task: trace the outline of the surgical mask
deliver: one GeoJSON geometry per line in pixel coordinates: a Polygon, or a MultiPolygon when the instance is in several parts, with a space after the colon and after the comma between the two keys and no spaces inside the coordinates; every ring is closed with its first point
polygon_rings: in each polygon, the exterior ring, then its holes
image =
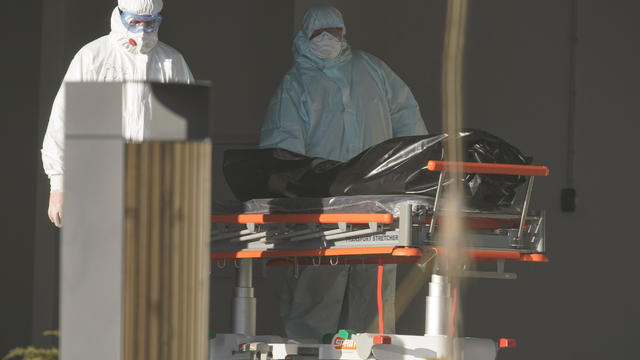
{"type": "Polygon", "coordinates": [[[314,55],[321,59],[330,59],[334,58],[338,56],[342,48],[342,42],[332,35],[327,32],[324,32],[310,40],[310,49],[314,55]]]}
{"type": "Polygon", "coordinates": [[[157,32],[151,33],[147,33],[144,32],[140,33],[128,33],[128,42],[132,47],[131,49],[140,53],[145,54],[151,51],[156,45],[158,41],[158,37],[157,32]]]}

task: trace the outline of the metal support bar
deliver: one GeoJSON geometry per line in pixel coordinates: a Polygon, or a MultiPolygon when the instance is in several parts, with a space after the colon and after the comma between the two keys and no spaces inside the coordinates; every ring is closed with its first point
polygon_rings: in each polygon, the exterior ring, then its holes
{"type": "Polygon", "coordinates": [[[379,233],[383,230],[383,226],[382,226],[376,222],[369,222],[369,229],[355,230],[354,232],[351,225],[344,223],[339,223],[339,229],[329,230],[293,237],[289,240],[294,242],[318,238],[325,240],[338,240],[352,237],[369,235],[379,233]]]}
{"type": "Polygon", "coordinates": [[[507,280],[513,280],[517,279],[517,273],[504,272],[482,271],[463,271],[459,273],[461,277],[474,278],[492,279],[507,280]]]}
{"type": "Polygon", "coordinates": [[[533,185],[535,177],[530,176],[528,182],[527,190],[524,201],[523,206],[520,222],[517,238],[516,239],[518,243],[520,243],[524,227],[526,220],[526,216],[528,212],[533,185]]]}
{"type": "Polygon", "coordinates": [[[341,229],[331,229],[333,230],[319,231],[318,231],[304,235],[296,236],[290,238],[290,241],[295,242],[307,240],[336,234],[344,233],[345,231],[341,229]]]}
{"type": "Polygon", "coordinates": [[[267,237],[267,232],[257,232],[259,233],[255,233],[247,235],[240,236],[237,238],[231,239],[230,242],[242,242],[254,240],[263,238],[267,237]]]}
{"type": "Polygon", "coordinates": [[[318,233],[318,223],[306,223],[306,229],[286,232],[286,224],[281,224],[283,228],[282,234],[273,236],[279,240],[290,238],[295,238],[304,235],[312,233],[318,233]]]}
{"type": "Polygon", "coordinates": [[[249,230],[245,229],[245,230],[221,233],[215,232],[211,237],[211,241],[220,241],[238,237],[245,235],[252,234],[254,233],[249,230]]]}
{"type": "Polygon", "coordinates": [[[352,237],[358,236],[362,236],[374,234],[381,232],[382,227],[375,223],[370,223],[370,228],[368,229],[359,230],[347,232],[342,233],[333,235],[325,236],[321,237],[325,240],[337,240],[352,237]]]}
{"type": "Polygon", "coordinates": [[[433,234],[435,227],[439,202],[439,201],[441,194],[445,171],[442,172],[440,172],[435,200],[434,199],[433,212],[431,222],[429,230],[429,234],[433,234]]]}
{"type": "Polygon", "coordinates": [[[505,259],[500,258],[496,260],[496,271],[464,271],[459,275],[463,277],[475,278],[496,279],[509,280],[513,280],[517,279],[517,274],[505,272],[505,259]]]}
{"type": "Polygon", "coordinates": [[[407,246],[411,245],[412,233],[412,207],[411,203],[407,202],[400,206],[399,223],[399,242],[401,246],[407,246]]]}
{"type": "Polygon", "coordinates": [[[228,239],[237,238],[231,241],[241,241],[252,240],[256,238],[255,236],[251,236],[247,238],[246,236],[256,234],[265,234],[259,237],[263,237],[267,232],[260,232],[261,228],[260,225],[253,223],[246,223],[246,229],[233,231],[224,232],[225,227],[222,227],[223,231],[217,231],[213,232],[211,237],[211,241],[219,241],[228,239]]]}
{"type": "Polygon", "coordinates": [[[537,241],[536,249],[535,250],[540,253],[546,252],[546,239],[544,225],[545,214],[546,213],[542,212],[540,217],[536,223],[536,226],[533,232],[534,236],[532,236],[532,244],[537,241]],[[538,239],[539,236],[543,239],[538,239]]]}

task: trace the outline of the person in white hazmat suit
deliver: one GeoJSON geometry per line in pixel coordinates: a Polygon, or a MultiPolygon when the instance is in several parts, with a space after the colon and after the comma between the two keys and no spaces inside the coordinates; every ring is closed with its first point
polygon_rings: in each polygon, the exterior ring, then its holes
{"type": "MultiPolygon", "coordinates": [[[[63,182],[64,166],[65,87],[64,82],[103,82],[142,81],[192,83],[194,79],[184,58],[178,51],[158,40],[158,30],[162,20],[160,13],[163,7],[163,0],[118,0],[118,5],[112,12],[110,33],[82,47],[73,58],[54,101],[41,153],[45,172],[49,176],[51,186],[48,213],[50,220],[58,227],[62,227],[63,182]]],[[[149,103],[150,87],[143,84],[132,83],[126,86],[123,108],[123,135],[128,139],[140,142],[148,131],[150,118],[149,103]]]]}
{"type": "MultiPolygon", "coordinates": [[[[367,148],[394,137],[428,134],[417,103],[409,88],[383,61],[363,51],[350,48],[345,37],[346,31],[342,15],[336,8],[325,5],[311,7],[304,16],[303,24],[293,43],[294,65],[284,77],[271,100],[261,129],[260,148],[282,148],[304,155],[342,161],[349,160],[367,148]]],[[[282,293],[281,312],[287,336],[299,339],[318,339],[341,328],[346,328],[362,332],[367,331],[377,317],[376,289],[377,271],[376,266],[358,265],[354,266],[309,266],[302,269],[297,280],[292,278],[288,281],[286,290],[282,293]]],[[[396,265],[386,265],[384,269],[383,290],[385,332],[392,333],[395,329],[395,293],[396,265]]]]}

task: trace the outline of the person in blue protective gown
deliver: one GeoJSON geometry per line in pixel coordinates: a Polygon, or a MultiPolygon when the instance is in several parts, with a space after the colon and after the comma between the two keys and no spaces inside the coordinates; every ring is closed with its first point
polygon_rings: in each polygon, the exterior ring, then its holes
{"type": "MultiPolygon", "coordinates": [[[[294,66],[287,72],[271,100],[261,129],[260,148],[283,148],[303,155],[341,161],[349,160],[367,148],[394,137],[428,134],[417,103],[409,88],[383,61],[363,51],[351,49],[346,39],[346,29],[342,15],[336,8],[325,5],[311,7],[304,16],[303,24],[293,43],[294,66]]],[[[377,318],[376,293],[377,266],[358,265],[354,266],[312,266],[302,269],[297,279],[290,278],[282,295],[281,312],[287,337],[318,340],[327,333],[333,333],[340,328],[349,328],[360,332],[367,331],[377,318]]],[[[383,291],[385,332],[393,332],[395,327],[395,266],[385,266],[383,291]]]]}
{"type": "Polygon", "coordinates": [[[427,133],[418,105],[409,88],[383,61],[363,51],[351,49],[345,39],[346,29],[340,12],[331,6],[317,6],[308,10],[304,18],[303,26],[295,38],[293,49],[295,63],[285,76],[270,102],[265,120],[262,126],[260,142],[260,148],[282,148],[304,155],[342,161],[348,160],[371,146],[393,137],[416,135],[422,135],[427,133]]]}

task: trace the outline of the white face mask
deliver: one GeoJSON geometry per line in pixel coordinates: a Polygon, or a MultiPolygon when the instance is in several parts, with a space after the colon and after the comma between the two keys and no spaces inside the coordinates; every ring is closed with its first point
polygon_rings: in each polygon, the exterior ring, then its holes
{"type": "Polygon", "coordinates": [[[145,54],[151,51],[156,45],[158,41],[158,36],[157,32],[149,33],[143,33],[145,32],[137,33],[132,33],[128,32],[128,37],[130,45],[133,47],[132,50],[136,50],[140,53],[145,54]]]}
{"type": "Polygon", "coordinates": [[[338,56],[342,48],[342,42],[332,35],[327,32],[324,32],[310,40],[310,49],[314,55],[321,59],[330,59],[334,58],[338,56]]]}

